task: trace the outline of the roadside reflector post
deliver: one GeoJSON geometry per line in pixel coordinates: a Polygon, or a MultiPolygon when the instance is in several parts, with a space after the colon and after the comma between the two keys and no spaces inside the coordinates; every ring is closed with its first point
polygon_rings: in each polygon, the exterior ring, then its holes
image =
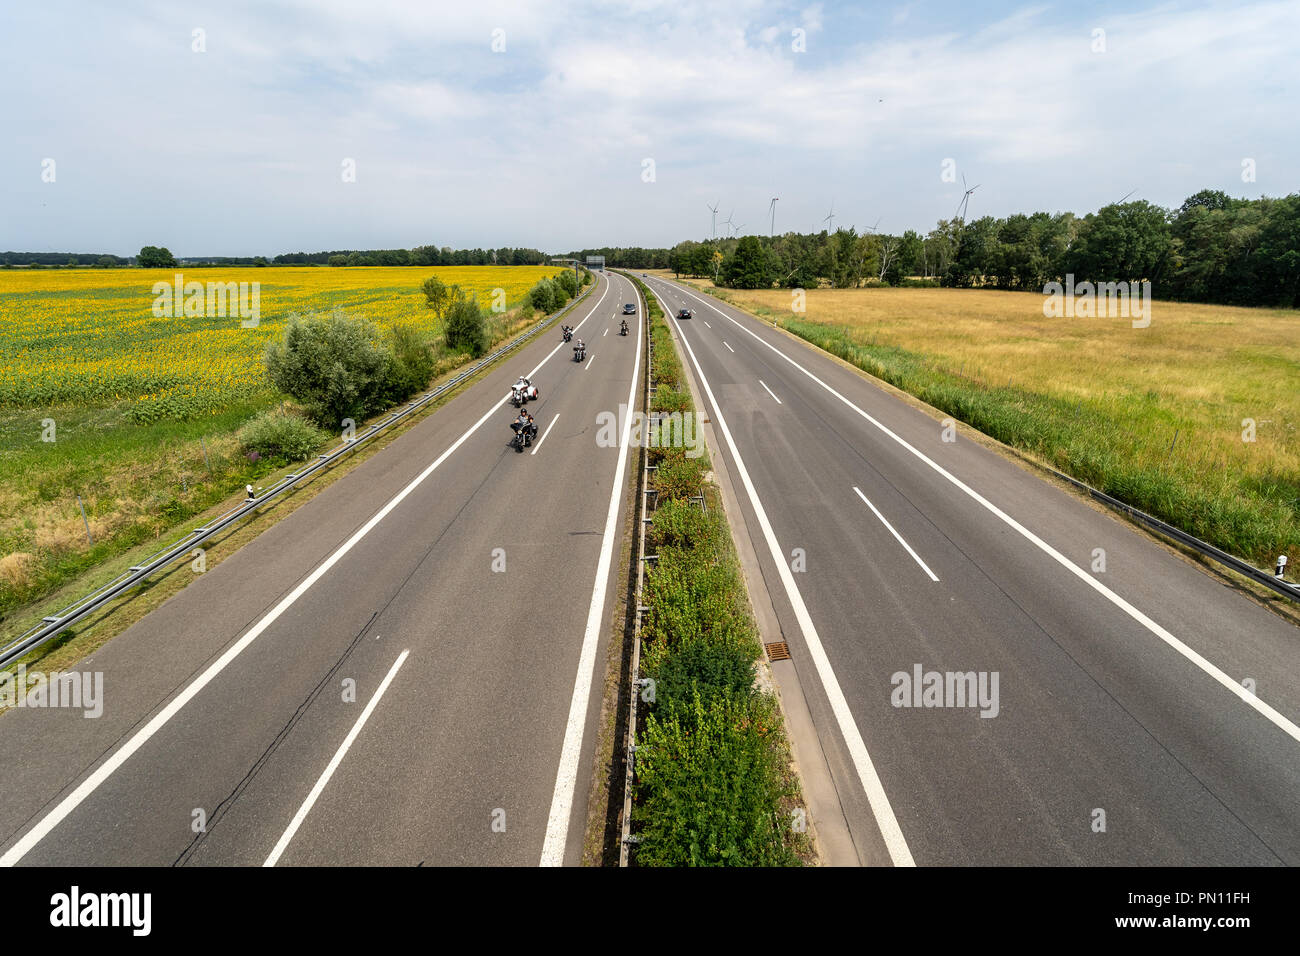
{"type": "Polygon", "coordinates": [[[1285,569],[1288,560],[1286,555],[1278,555],[1275,575],[1280,579],[1284,577],[1285,569]]]}

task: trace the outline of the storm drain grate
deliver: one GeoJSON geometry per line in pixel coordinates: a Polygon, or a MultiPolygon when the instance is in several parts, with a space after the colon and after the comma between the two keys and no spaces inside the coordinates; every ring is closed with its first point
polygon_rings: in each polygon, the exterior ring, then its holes
{"type": "Polygon", "coordinates": [[[773,642],[765,645],[769,661],[790,660],[790,654],[786,642],[773,642]]]}

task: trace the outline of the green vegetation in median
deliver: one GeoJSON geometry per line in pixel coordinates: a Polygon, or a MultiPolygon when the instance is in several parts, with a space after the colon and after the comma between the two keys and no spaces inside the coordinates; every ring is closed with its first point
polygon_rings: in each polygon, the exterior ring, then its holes
{"type": "MultiPolygon", "coordinates": [[[[643,601],[649,608],[642,631],[642,673],[653,681],[654,693],[637,746],[633,824],[639,839],[631,859],[638,866],[757,866],[800,865],[811,855],[811,845],[796,821],[803,820],[798,783],[791,766],[781,713],[775,697],[755,686],[756,668],[763,653],[717,488],[704,480],[709,467],[706,456],[689,457],[685,448],[659,446],[652,435],[649,452],[658,503],[646,536],[646,548],[658,558],[647,566],[643,601]]],[[[651,327],[652,355],[650,374],[655,390],[648,410],[652,421],[658,412],[695,414],[680,361],[657,301],[641,286],[651,327]]]]}

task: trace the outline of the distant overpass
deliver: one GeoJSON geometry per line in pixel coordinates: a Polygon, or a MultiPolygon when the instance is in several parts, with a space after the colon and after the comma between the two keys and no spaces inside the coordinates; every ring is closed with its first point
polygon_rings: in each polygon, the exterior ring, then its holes
{"type": "Polygon", "coordinates": [[[585,262],[569,257],[554,257],[550,260],[550,264],[577,268],[579,266],[584,266],[590,270],[600,271],[604,271],[605,264],[605,260],[603,256],[587,256],[585,262]]]}

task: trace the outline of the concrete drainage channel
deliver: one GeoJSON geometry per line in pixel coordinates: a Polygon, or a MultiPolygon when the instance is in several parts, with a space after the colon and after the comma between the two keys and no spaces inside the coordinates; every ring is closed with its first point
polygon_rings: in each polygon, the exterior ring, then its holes
{"type": "Polygon", "coordinates": [[[299,482],[316,474],[378,435],[459,386],[532,338],[579,304],[596,287],[594,281],[565,307],[542,319],[531,328],[425,395],[391,412],[381,421],[327,453],[321,455],[305,469],[288,475],[258,496],[249,486],[249,496],[241,504],[209,522],[55,614],[43,618],[40,623],[0,649],[0,668],[5,667],[58,636],[69,627],[140,585],[153,574],[180,559],[189,558],[194,550],[218,534],[252,514],[260,507],[288,492],[299,482]]]}

